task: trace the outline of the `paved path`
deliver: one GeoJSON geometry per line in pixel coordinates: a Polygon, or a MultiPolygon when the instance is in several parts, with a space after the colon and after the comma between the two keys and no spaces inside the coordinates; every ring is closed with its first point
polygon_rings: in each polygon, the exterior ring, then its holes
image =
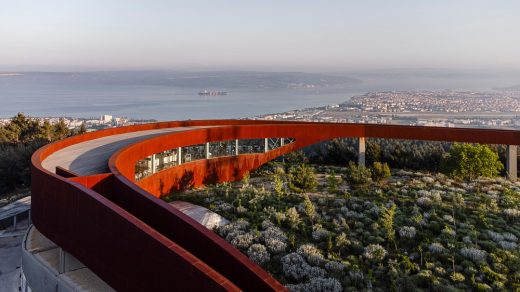
{"type": "Polygon", "coordinates": [[[42,164],[44,168],[55,173],[56,166],[60,166],[81,175],[90,175],[108,172],[108,161],[111,155],[120,149],[128,145],[148,138],[173,132],[197,128],[198,127],[178,127],[176,128],[168,128],[162,129],[141,131],[115,135],[87,141],[69,146],[58,151],[52,154],[44,160],[42,164]]]}
{"type": "Polygon", "coordinates": [[[21,257],[22,251],[21,247],[23,238],[27,227],[27,221],[25,221],[20,224],[24,227],[16,230],[0,231],[0,291],[3,292],[19,291],[20,281],[20,277],[21,257]]]}

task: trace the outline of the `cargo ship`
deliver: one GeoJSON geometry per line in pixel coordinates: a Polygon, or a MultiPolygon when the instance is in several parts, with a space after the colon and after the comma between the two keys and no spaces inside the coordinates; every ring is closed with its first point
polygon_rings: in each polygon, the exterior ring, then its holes
{"type": "Polygon", "coordinates": [[[199,96],[219,96],[226,95],[229,93],[225,91],[213,91],[203,90],[198,93],[199,96]]]}

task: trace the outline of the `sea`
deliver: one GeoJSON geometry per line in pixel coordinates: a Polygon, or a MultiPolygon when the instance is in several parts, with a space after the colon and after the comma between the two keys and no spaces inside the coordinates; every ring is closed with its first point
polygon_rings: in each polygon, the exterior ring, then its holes
{"type": "MultiPolygon", "coordinates": [[[[446,89],[461,90],[489,91],[496,87],[516,85],[520,83],[518,76],[478,75],[461,74],[457,75],[394,73],[384,73],[362,73],[352,76],[362,81],[356,84],[343,84],[325,87],[313,88],[256,88],[252,87],[222,88],[208,88],[212,90],[225,90],[228,95],[208,96],[199,96],[198,92],[206,89],[203,83],[198,87],[176,87],[165,84],[131,84],[123,82],[102,82],[96,83],[94,78],[90,78],[83,83],[81,77],[73,82],[63,82],[63,75],[39,73],[37,78],[28,74],[0,74],[0,118],[8,118],[19,112],[38,117],[58,117],[97,118],[104,114],[135,119],[177,120],[202,119],[243,118],[298,109],[338,104],[347,101],[353,96],[373,91],[398,90],[442,90],[446,89]]],[[[91,77],[96,73],[89,73],[91,77]]]]}

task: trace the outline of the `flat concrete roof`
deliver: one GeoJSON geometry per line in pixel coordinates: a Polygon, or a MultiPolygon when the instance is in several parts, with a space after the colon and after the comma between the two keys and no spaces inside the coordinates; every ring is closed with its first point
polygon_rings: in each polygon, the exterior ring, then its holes
{"type": "Polygon", "coordinates": [[[219,227],[230,223],[227,219],[216,213],[204,207],[187,202],[181,201],[175,201],[169,204],[174,207],[198,222],[199,223],[212,231],[215,227],[219,227]]]}

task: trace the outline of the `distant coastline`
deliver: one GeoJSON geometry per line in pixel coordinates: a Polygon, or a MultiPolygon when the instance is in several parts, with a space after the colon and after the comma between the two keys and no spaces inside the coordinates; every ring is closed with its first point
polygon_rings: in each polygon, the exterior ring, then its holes
{"type": "Polygon", "coordinates": [[[520,91],[520,84],[516,85],[507,87],[493,88],[494,90],[507,91],[520,91]]]}
{"type": "Polygon", "coordinates": [[[0,77],[8,77],[17,76],[21,76],[24,74],[20,73],[0,73],[0,77]]]}

